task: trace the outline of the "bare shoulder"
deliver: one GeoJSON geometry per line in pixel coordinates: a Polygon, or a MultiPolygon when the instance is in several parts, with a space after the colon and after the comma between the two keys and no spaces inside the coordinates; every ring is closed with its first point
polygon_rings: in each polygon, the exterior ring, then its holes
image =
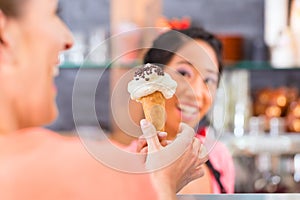
{"type": "MultiPolygon", "coordinates": [[[[143,175],[132,175],[115,170],[102,163],[93,156],[78,137],[63,136],[47,130],[41,129],[28,130],[22,134],[24,135],[13,136],[9,146],[14,146],[11,148],[7,148],[6,153],[0,152],[0,199],[12,199],[12,195],[16,199],[32,199],[33,196],[38,196],[44,199],[121,199],[125,197],[136,197],[140,200],[145,193],[152,198],[154,194],[148,177],[143,175]],[[141,186],[148,189],[145,191],[141,190],[141,186]],[[17,193],[9,191],[18,191],[17,193]],[[123,192],[114,192],[116,191],[125,191],[123,192]]],[[[100,142],[95,145],[102,145],[105,149],[105,145],[100,142]]]]}

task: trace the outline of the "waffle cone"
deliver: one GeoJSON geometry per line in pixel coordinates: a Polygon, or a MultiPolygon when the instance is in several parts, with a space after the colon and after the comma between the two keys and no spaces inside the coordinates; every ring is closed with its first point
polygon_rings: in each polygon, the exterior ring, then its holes
{"type": "Polygon", "coordinates": [[[149,95],[145,96],[140,99],[140,101],[142,104],[144,113],[146,120],[152,123],[155,127],[157,131],[164,131],[165,119],[165,98],[161,92],[157,91],[149,95]]]}

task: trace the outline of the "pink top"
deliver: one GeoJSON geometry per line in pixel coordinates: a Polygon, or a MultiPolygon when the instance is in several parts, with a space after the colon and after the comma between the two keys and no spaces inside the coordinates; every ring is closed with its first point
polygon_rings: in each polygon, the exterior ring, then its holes
{"type": "MultiPolygon", "coordinates": [[[[216,143],[213,149],[209,154],[209,159],[215,169],[219,171],[221,176],[221,181],[227,193],[234,193],[234,189],[235,171],[232,157],[227,148],[224,144],[220,142],[216,142],[216,143]]],[[[212,185],[213,193],[217,194],[221,192],[220,188],[212,172],[211,172],[210,176],[212,179],[212,185]]],[[[128,151],[132,152],[136,152],[137,146],[137,140],[131,143],[126,149],[128,151]]],[[[202,141],[205,139],[204,136],[198,135],[195,136],[200,139],[202,141]]]]}
{"type": "MultiPolygon", "coordinates": [[[[208,156],[211,163],[215,169],[219,172],[220,172],[220,178],[221,182],[227,193],[234,193],[235,175],[235,170],[233,160],[231,155],[227,148],[223,143],[216,141],[216,143],[211,151],[208,156]]],[[[212,172],[210,174],[212,178],[212,183],[213,193],[221,193],[220,187],[219,186],[212,172]]],[[[197,135],[196,137],[203,141],[205,138],[202,136],[197,135]]]]}

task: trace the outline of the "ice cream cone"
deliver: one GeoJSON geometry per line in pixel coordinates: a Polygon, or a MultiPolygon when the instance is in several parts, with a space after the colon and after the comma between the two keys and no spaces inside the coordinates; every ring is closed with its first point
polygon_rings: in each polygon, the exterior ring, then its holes
{"type": "Polygon", "coordinates": [[[160,92],[159,91],[155,91],[154,93],[148,95],[141,98],[140,101],[142,103],[143,109],[145,116],[146,120],[152,123],[155,127],[157,131],[164,131],[165,119],[166,119],[165,112],[165,99],[164,95],[160,92]]]}
{"type": "Polygon", "coordinates": [[[171,98],[175,93],[177,85],[176,81],[173,80],[169,74],[165,73],[161,67],[148,63],[142,67],[137,69],[132,80],[128,84],[128,91],[132,99],[142,103],[143,108],[146,120],[152,123],[155,127],[157,131],[164,131],[165,121],[166,121],[165,104],[165,100],[171,98]]]}

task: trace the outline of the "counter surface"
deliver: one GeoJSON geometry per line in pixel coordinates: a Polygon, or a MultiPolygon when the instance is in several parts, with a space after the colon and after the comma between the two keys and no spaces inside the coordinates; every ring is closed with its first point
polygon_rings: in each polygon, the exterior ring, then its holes
{"type": "Polygon", "coordinates": [[[283,194],[235,194],[227,195],[223,194],[215,195],[214,194],[208,195],[178,195],[178,199],[181,200],[299,200],[300,198],[300,194],[296,194],[292,193],[286,194],[287,193],[283,194]]]}

